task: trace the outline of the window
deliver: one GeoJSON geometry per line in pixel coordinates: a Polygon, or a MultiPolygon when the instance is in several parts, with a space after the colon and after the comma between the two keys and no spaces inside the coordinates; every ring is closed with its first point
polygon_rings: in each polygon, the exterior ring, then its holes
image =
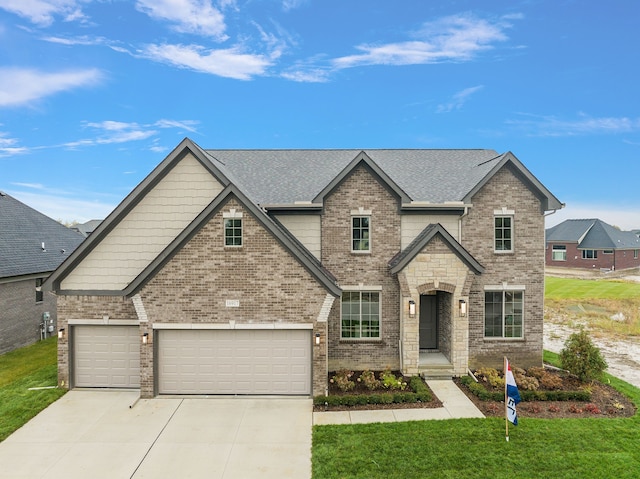
{"type": "Polygon", "coordinates": [[[225,231],[224,236],[225,246],[233,246],[237,247],[242,246],[242,218],[224,218],[224,227],[225,231]]]}
{"type": "Polygon", "coordinates": [[[513,229],[512,227],[513,219],[511,216],[496,216],[494,219],[494,229],[495,241],[494,248],[496,252],[509,252],[513,251],[513,237],[512,233],[513,229]]]}
{"type": "Polygon", "coordinates": [[[613,254],[613,250],[611,249],[606,249],[608,250],[603,250],[603,254],[609,254],[607,255],[613,254]]]}
{"type": "Polygon", "coordinates": [[[566,245],[553,245],[552,250],[552,260],[555,261],[566,261],[566,245]]]}
{"type": "Polygon", "coordinates": [[[593,250],[587,249],[589,250],[582,250],[582,259],[597,259],[597,250],[593,250]]]}
{"type": "Polygon", "coordinates": [[[370,252],[370,216],[354,216],[352,219],[352,252],[370,252]]]}
{"type": "Polygon", "coordinates": [[[636,248],[634,251],[634,259],[638,259],[638,251],[636,248]]]}
{"type": "Polygon", "coordinates": [[[380,292],[354,291],[347,291],[342,293],[341,310],[341,338],[347,339],[380,338],[380,292]]]}
{"type": "Polygon", "coordinates": [[[490,338],[523,338],[523,291],[485,291],[485,337],[490,338]]]}
{"type": "Polygon", "coordinates": [[[35,281],[35,299],[36,303],[38,303],[43,302],[44,298],[44,294],[41,288],[44,281],[44,279],[42,278],[37,278],[35,281]]]}

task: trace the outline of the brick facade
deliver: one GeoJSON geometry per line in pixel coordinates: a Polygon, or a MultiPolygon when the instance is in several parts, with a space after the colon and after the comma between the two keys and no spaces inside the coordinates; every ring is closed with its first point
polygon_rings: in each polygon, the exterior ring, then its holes
{"type": "Polygon", "coordinates": [[[597,258],[583,259],[583,253],[582,249],[578,249],[577,243],[554,242],[550,242],[546,245],[545,256],[546,265],[552,267],[559,267],[598,270],[602,269],[614,271],[627,269],[640,268],[640,249],[614,249],[609,253],[605,254],[603,249],[597,249],[597,258]],[[566,246],[566,260],[553,260],[553,244],[566,246]]]}
{"type": "Polygon", "coordinates": [[[542,365],[544,289],[544,219],[540,201],[527,186],[518,173],[512,167],[506,167],[495,174],[473,198],[473,207],[463,219],[462,244],[485,268],[484,274],[475,277],[469,296],[469,363],[471,367],[487,366],[501,368],[505,354],[515,366],[524,368],[542,365]],[[524,286],[524,338],[516,340],[484,339],[484,303],[485,285],[524,286]],[[514,211],[514,253],[494,253],[494,211],[503,208],[514,211]]]}
{"type": "Polygon", "coordinates": [[[400,228],[399,201],[365,166],[359,166],[325,199],[321,222],[322,226],[322,264],[336,276],[341,287],[358,285],[380,287],[381,311],[381,338],[377,340],[340,340],[340,299],[336,300],[329,319],[329,371],[342,368],[359,369],[383,369],[388,366],[395,369],[399,368],[399,287],[397,279],[389,272],[388,261],[400,251],[401,234],[400,228]],[[351,248],[351,212],[360,209],[371,212],[371,253],[352,253],[351,248]]]}
{"type": "Polygon", "coordinates": [[[0,283],[0,354],[34,343],[42,338],[41,333],[41,325],[43,321],[43,313],[48,312],[53,322],[47,324],[47,337],[56,333],[57,327],[56,297],[49,293],[43,293],[43,302],[36,302],[36,277],[30,277],[25,279],[17,278],[13,281],[0,283]],[[48,332],[48,324],[53,324],[53,333],[48,332]]]}
{"type": "MultiPolygon", "coordinates": [[[[313,333],[320,332],[322,342],[326,342],[326,323],[318,323],[317,319],[327,293],[301,264],[292,257],[264,227],[235,200],[231,199],[202,228],[139,292],[148,317],[148,324],[143,326],[150,331],[154,325],[175,323],[240,325],[245,324],[290,324],[313,325],[313,333]],[[242,214],[243,244],[241,248],[224,247],[223,213],[232,209],[242,214]],[[228,299],[239,301],[239,307],[225,307],[228,299]]],[[[149,342],[141,359],[141,387],[143,397],[153,397],[153,345],[149,342]]],[[[326,353],[313,344],[313,389],[315,394],[323,394],[326,387],[326,353]]]]}

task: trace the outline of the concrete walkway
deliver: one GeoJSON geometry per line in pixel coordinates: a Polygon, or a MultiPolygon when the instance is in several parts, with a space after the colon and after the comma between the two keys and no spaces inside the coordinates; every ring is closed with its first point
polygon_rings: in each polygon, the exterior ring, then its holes
{"type": "Polygon", "coordinates": [[[313,412],[313,425],[344,424],[355,424],[426,420],[438,420],[460,418],[481,418],[485,417],[467,397],[455,384],[452,380],[428,380],[427,383],[436,397],[440,399],[443,404],[441,408],[425,408],[391,409],[364,411],[339,411],[313,412]]]}

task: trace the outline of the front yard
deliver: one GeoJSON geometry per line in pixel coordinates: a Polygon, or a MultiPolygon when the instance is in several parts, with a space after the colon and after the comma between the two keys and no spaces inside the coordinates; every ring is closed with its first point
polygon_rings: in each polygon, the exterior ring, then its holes
{"type": "MultiPolygon", "coordinates": [[[[313,432],[312,463],[314,479],[361,478],[371,479],[474,478],[541,478],[640,478],[640,419],[637,414],[629,418],[615,418],[600,416],[584,419],[539,419],[520,416],[519,425],[509,427],[510,442],[505,441],[505,418],[470,419],[338,426],[315,426],[313,432]]],[[[607,375],[606,381],[630,398],[635,404],[640,404],[640,389],[607,375]]]]}

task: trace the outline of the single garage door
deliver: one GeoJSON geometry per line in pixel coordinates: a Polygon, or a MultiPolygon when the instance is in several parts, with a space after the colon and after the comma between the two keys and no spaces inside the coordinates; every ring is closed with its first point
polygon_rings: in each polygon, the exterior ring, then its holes
{"type": "Polygon", "coordinates": [[[73,356],[75,387],[133,388],[140,388],[140,343],[139,330],[137,326],[106,326],[80,325],[73,327],[73,343],[74,352],[73,356]]]}
{"type": "Polygon", "coordinates": [[[216,394],[265,395],[309,395],[311,391],[311,330],[160,330],[159,334],[158,365],[158,386],[160,394],[216,394]]]}

